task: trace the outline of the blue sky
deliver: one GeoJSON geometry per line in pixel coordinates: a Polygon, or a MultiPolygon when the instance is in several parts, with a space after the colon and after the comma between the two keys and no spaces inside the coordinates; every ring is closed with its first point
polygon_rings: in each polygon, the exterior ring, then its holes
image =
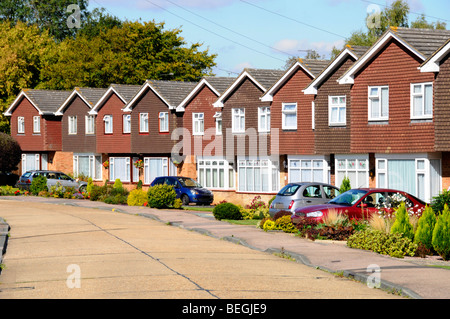
{"type": "MultiPolygon", "coordinates": [[[[289,56],[306,56],[306,50],[313,49],[328,58],[333,46],[342,48],[344,41],[353,31],[366,30],[365,20],[371,5],[377,4],[382,9],[393,0],[317,0],[313,1],[295,0],[90,0],[90,8],[104,7],[107,12],[122,19],[147,21],[164,22],[166,29],[182,29],[181,35],[187,43],[203,43],[202,48],[219,55],[216,59],[217,67],[213,70],[216,75],[222,76],[235,75],[247,67],[270,69],[282,69],[289,56]]],[[[426,14],[428,22],[434,22],[438,19],[446,23],[450,29],[450,0],[408,0],[411,10],[410,21],[415,20],[420,13],[426,14]]]]}

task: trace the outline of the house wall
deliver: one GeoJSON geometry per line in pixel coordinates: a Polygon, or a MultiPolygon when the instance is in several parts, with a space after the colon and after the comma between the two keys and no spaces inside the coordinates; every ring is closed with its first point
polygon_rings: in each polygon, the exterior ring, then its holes
{"type": "Polygon", "coordinates": [[[350,153],[350,144],[351,124],[352,120],[351,113],[351,85],[339,85],[337,81],[350,67],[356,60],[348,55],[325,80],[319,88],[315,97],[315,150],[316,154],[326,155],[333,154],[345,154],[350,153]],[[329,96],[346,96],[346,126],[329,126],[329,96]]]}
{"type": "Polygon", "coordinates": [[[166,104],[151,90],[149,88],[136,103],[131,114],[131,125],[132,129],[131,138],[131,152],[137,154],[166,154],[171,153],[171,151],[176,142],[171,140],[171,134],[172,132],[182,120],[175,112],[171,112],[166,104]],[[169,112],[169,133],[159,133],[159,112],[169,112]],[[149,125],[149,133],[139,133],[139,127],[140,113],[148,113],[149,125]]]}
{"type": "Polygon", "coordinates": [[[96,153],[96,134],[88,135],[85,132],[85,118],[90,110],[91,110],[79,96],[76,96],[69,104],[66,108],[62,117],[62,148],[64,152],[83,153],[96,153]],[[69,135],[68,130],[68,120],[69,116],[77,116],[77,135],[69,135]]]}
{"type": "MultiPolygon", "coordinates": [[[[52,151],[62,151],[62,123],[60,117],[52,116],[43,116],[43,121],[44,135],[44,146],[45,150],[52,151]]],[[[42,131],[42,126],[41,129],[42,131]]]]}
{"type": "Polygon", "coordinates": [[[440,68],[440,72],[436,74],[435,91],[434,123],[435,125],[435,145],[436,151],[450,151],[450,132],[449,128],[450,118],[450,111],[449,107],[450,103],[450,53],[441,61],[440,68]]]}
{"type": "MultiPolygon", "coordinates": [[[[301,91],[314,79],[299,67],[294,73],[278,91],[274,94],[271,106],[271,129],[279,129],[279,137],[278,141],[280,154],[299,155],[310,155],[314,154],[314,133],[312,129],[312,103],[314,96],[310,95],[306,95],[301,91]],[[282,103],[297,103],[297,130],[282,130],[282,103]]],[[[274,139],[273,143],[277,142],[274,139]]]]}
{"type": "Polygon", "coordinates": [[[33,116],[39,116],[38,110],[32,105],[28,99],[23,98],[12,114],[11,119],[11,134],[17,141],[20,144],[22,151],[40,151],[44,150],[44,144],[45,128],[44,121],[41,116],[41,133],[37,134],[33,133],[33,116]],[[18,117],[24,117],[25,125],[25,134],[18,134],[18,117]]]}
{"type": "Polygon", "coordinates": [[[411,121],[410,88],[411,83],[434,82],[434,75],[421,72],[417,69],[422,61],[404,48],[395,40],[391,40],[383,50],[369,62],[367,66],[355,76],[355,83],[352,88],[351,113],[351,153],[403,153],[434,152],[434,124],[430,121],[417,122],[411,121]],[[368,123],[368,86],[385,86],[389,85],[389,123],[368,123]]]}
{"type": "Polygon", "coordinates": [[[252,81],[247,78],[241,83],[224,103],[222,110],[222,119],[224,142],[223,154],[230,157],[230,153],[240,156],[267,156],[271,154],[270,149],[270,133],[258,133],[258,108],[271,105],[267,102],[261,102],[260,98],[264,92],[259,89],[252,81]],[[247,134],[241,133],[232,134],[232,108],[245,108],[245,127],[247,134]],[[233,145],[233,147],[227,145],[233,145]]]}
{"type": "Polygon", "coordinates": [[[105,153],[109,154],[118,153],[131,153],[131,133],[123,133],[123,115],[128,114],[123,112],[122,109],[125,104],[114,92],[98,111],[96,118],[96,125],[97,153],[105,153]],[[104,115],[112,115],[113,119],[113,134],[105,134],[104,123],[104,115]]]}

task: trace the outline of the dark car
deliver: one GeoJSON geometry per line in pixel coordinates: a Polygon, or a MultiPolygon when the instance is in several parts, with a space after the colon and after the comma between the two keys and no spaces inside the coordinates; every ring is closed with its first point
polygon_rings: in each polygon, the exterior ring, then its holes
{"type": "Polygon", "coordinates": [[[317,205],[296,209],[291,219],[294,224],[298,223],[300,218],[311,218],[315,219],[319,222],[331,211],[341,214],[346,215],[350,218],[360,219],[369,217],[373,214],[378,213],[381,208],[387,212],[393,212],[393,208],[389,208],[391,203],[396,196],[401,196],[408,206],[413,212],[417,212],[423,210],[427,204],[414,196],[405,192],[388,189],[354,189],[344,193],[324,205],[317,205]]]}
{"type": "Polygon", "coordinates": [[[62,172],[57,171],[41,170],[32,170],[25,173],[18,179],[17,185],[19,188],[29,190],[32,180],[38,176],[43,176],[47,178],[47,186],[49,190],[53,186],[59,184],[65,188],[68,187],[74,188],[81,192],[86,192],[87,182],[82,181],[78,181],[72,178],[66,174],[62,172]]]}
{"type": "Polygon", "coordinates": [[[209,190],[201,186],[201,185],[191,178],[186,177],[166,176],[155,178],[151,185],[152,186],[162,184],[173,185],[178,198],[182,200],[183,205],[189,205],[189,203],[201,204],[205,205],[209,205],[213,202],[214,198],[213,193],[209,190]]]}
{"type": "Polygon", "coordinates": [[[293,213],[297,208],[321,204],[325,204],[339,195],[339,189],[332,185],[321,183],[309,183],[291,183],[282,188],[278,193],[269,208],[269,213],[272,218],[278,211],[289,211],[293,213]]]}

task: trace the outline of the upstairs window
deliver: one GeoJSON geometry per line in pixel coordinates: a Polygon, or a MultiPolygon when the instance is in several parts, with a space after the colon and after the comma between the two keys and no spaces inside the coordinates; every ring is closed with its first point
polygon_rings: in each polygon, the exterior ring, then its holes
{"type": "Polygon", "coordinates": [[[329,96],[329,125],[332,126],[345,126],[346,124],[346,96],[329,96]]]}
{"type": "Polygon", "coordinates": [[[368,109],[369,117],[369,121],[387,121],[389,118],[389,87],[385,86],[378,87],[368,87],[369,95],[369,104],[368,109]]]}
{"type": "Polygon", "coordinates": [[[282,108],[282,129],[285,130],[296,130],[297,128],[297,104],[295,103],[283,103],[282,108]]]}
{"type": "Polygon", "coordinates": [[[204,133],[204,113],[193,113],[193,135],[203,135],[204,133]]]}
{"type": "Polygon", "coordinates": [[[77,117],[75,116],[69,116],[68,119],[68,134],[73,135],[77,134],[77,117]]]}
{"type": "Polygon", "coordinates": [[[18,117],[18,126],[17,130],[18,134],[24,134],[25,132],[25,118],[23,117],[18,117]]]}
{"type": "Polygon", "coordinates": [[[271,115],[270,111],[270,107],[259,107],[258,110],[258,131],[261,132],[270,132],[270,125],[271,125],[270,121],[271,115]]]}
{"type": "Polygon", "coordinates": [[[149,132],[148,117],[148,113],[140,113],[140,127],[139,129],[140,133],[147,133],[149,132]]]}
{"type": "Polygon", "coordinates": [[[169,117],[168,112],[160,112],[159,115],[159,131],[162,132],[169,132],[169,117]]]}
{"type": "Polygon", "coordinates": [[[95,132],[95,117],[91,115],[87,116],[86,117],[86,134],[94,134],[95,132]]]}
{"type": "Polygon", "coordinates": [[[234,108],[236,109],[232,109],[232,132],[235,133],[245,133],[245,109],[241,108],[234,108]]]}
{"type": "Polygon", "coordinates": [[[40,122],[41,120],[40,116],[34,116],[33,119],[33,133],[39,133],[41,132],[40,127],[40,122]]]}
{"type": "Polygon", "coordinates": [[[431,119],[433,116],[433,83],[423,83],[421,84],[411,84],[411,119],[431,119]]]}
{"type": "Polygon", "coordinates": [[[112,134],[113,132],[113,116],[111,115],[105,115],[103,119],[104,121],[104,133],[107,134],[112,134]]]}
{"type": "Polygon", "coordinates": [[[131,116],[130,114],[127,114],[123,115],[123,133],[127,134],[130,133],[131,133],[131,116]]]}

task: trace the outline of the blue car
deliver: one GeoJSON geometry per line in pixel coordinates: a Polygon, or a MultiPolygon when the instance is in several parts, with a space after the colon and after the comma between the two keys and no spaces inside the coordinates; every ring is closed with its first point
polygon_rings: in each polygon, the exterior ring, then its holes
{"type": "Polygon", "coordinates": [[[183,205],[188,205],[191,203],[207,205],[211,205],[214,199],[213,193],[209,190],[203,187],[191,178],[184,177],[166,176],[158,177],[154,179],[150,186],[165,184],[174,186],[174,189],[178,198],[182,201],[183,205]]]}

